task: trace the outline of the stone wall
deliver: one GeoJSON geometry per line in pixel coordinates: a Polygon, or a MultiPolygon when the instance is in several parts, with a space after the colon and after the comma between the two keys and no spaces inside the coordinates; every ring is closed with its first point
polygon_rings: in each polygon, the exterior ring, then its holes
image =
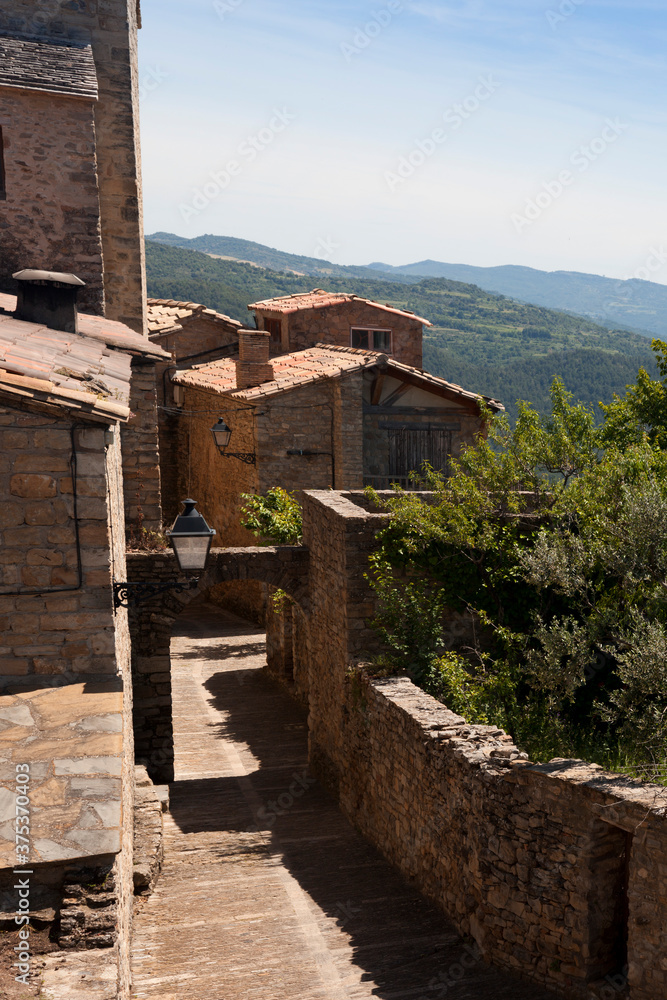
{"type": "Polygon", "coordinates": [[[240,520],[241,493],[255,493],[260,489],[259,466],[246,464],[235,458],[224,457],[219,453],[210,429],[221,415],[233,432],[228,452],[257,453],[254,415],[256,411],[248,403],[189,386],[185,388],[183,415],[173,418],[175,426],[170,452],[165,455],[165,460],[176,464],[176,497],[169,498],[165,510],[165,524],[181,510],[179,501],[189,496],[198,501],[198,508],[217,535],[213,544],[217,546],[255,545],[256,539],[252,533],[241,527],[240,520]]]}
{"type": "Polygon", "coordinates": [[[130,401],[132,416],[122,430],[123,475],[125,502],[125,519],[128,529],[135,528],[135,534],[140,525],[147,530],[160,530],[162,526],[162,507],[157,400],[156,367],[154,362],[134,357],[132,365],[132,375],[130,401]]]}
{"type": "MultiPolygon", "coordinates": [[[[392,357],[401,362],[418,368],[422,368],[422,347],[423,325],[419,320],[384,311],[360,301],[354,301],[321,309],[302,310],[287,317],[288,337],[283,337],[283,351],[289,352],[301,350],[321,343],[350,347],[350,328],[357,327],[371,329],[391,330],[393,335],[392,357]]],[[[266,315],[284,322],[283,315],[266,310],[266,315]]],[[[258,325],[262,327],[263,321],[261,316],[257,314],[258,325]]]]}
{"type": "Polygon", "coordinates": [[[83,311],[102,314],[104,310],[104,292],[102,276],[102,252],[93,101],[0,87],[0,125],[3,137],[7,199],[0,202],[0,288],[14,293],[17,289],[11,277],[18,269],[33,268],[74,273],[87,283],[80,291],[79,304],[83,311]]]}
{"type": "Polygon", "coordinates": [[[662,930],[667,920],[667,892],[663,875],[667,858],[667,790],[609,773],[579,761],[555,761],[541,766],[529,763],[506,734],[494,727],[470,725],[404,679],[369,680],[358,663],[373,641],[366,622],[374,602],[362,576],[375,533],[385,517],[362,510],[349,496],[313,492],[306,495],[304,539],[310,550],[310,765],[338,796],[345,813],[382,852],[454,919],[461,932],[474,937],[487,960],[532,977],[570,997],[586,996],[588,986],[597,983],[603,994],[627,960],[631,1000],[661,1000],[667,993],[667,941],[662,930]]]}
{"type": "Polygon", "coordinates": [[[15,682],[17,678],[67,676],[117,675],[116,630],[111,594],[112,568],[110,541],[112,536],[117,564],[122,567],[120,541],[123,521],[116,511],[112,518],[107,499],[107,477],[118,458],[118,443],[105,447],[105,427],[77,425],[72,434],[72,421],[0,407],[0,495],[6,498],[0,507],[1,560],[0,581],[0,683],[15,682]]]}
{"type": "Polygon", "coordinates": [[[112,583],[126,578],[120,430],[116,427],[74,424],[66,415],[35,414],[3,407],[0,411],[0,521],[2,552],[2,585],[0,589],[0,693],[3,703],[3,738],[11,737],[12,751],[0,777],[3,809],[12,790],[10,767],[19,760],[31,766],[35,877],[34,886],[76,884],[76,876],[64,874],[63,859],[113,870],[113,908],[101,917],[102,901],[93,902],[89,924],[72,892],[67,946],[80,947],[110,942],[93,939],[97,933],[113,936],[121,997],[129,997],[132,881],[133,744],[130,645],[126,611],[114,613],[112,583]]]}
{"type": "MultiPolygon", "coordinates": [[[[46,4],[38,4],[33,0],[13,0],[0,10],[0,31],[48,40],[72,40],[91,44],[98,77],[99,97],[94,108],[100,209],[97,227],[88,219],[86,205],[81,205],[82,215],[75,219],[75,212],[66,228],[55,228],[49,243],[59,258],[68,254],[67,244],[77,230],[88,236],[101,230],[103,253],[103,280],[105,291],[105,315],[143,333],[146,327],[145,263],[143,239],[143,216],[141,190],[137,48],[139,5],[136,0],[98,0],[94,3],[73,3],[69,0],[55,0],[46,4]]],[[[54,131],[61,126],[56,118],[47,132],[46,163],[61,162],[60,157],[49,148],[54,131]]],[[[52,224],[49,219],[27,218],[24,227],[52,224]]],[[[87,182],[95,162],[93,157],[83,173],[87,182]]],[[[40,107],[41,95],[34,94],[35,107],[40,107]]],[[[22,206],[28,213],[32,199],[22,206]]],[[[64,203],[70,205],[71,190],[64,203]]],[[[78,182],[72,189],[78,192],[81,186],[78,182]]],[[[40,180],[43,189],[48,182],[40,180]]]]}

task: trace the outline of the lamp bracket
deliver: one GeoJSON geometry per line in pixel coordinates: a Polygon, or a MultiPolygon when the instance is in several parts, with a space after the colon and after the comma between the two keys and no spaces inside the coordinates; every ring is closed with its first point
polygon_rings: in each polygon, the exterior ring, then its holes
{"type": "Polygon", "coordinates": [[[121,607],[128,608],[139,607],[144,601],[165,592],[170,591],[181,593],[188,589],[195,589],[199,581],[197,577],[186,581],[173,580],[169,581],[118,582],[113,583],[114,601],[114,611],[121,607]]]}
{"type": "Polygon", "coordinates": [[[250,465],[256,465],[256,453],[231,453],[224,451],[220,451],[220,454],[224,457],[235,458],[244,463],[250,465]]]}

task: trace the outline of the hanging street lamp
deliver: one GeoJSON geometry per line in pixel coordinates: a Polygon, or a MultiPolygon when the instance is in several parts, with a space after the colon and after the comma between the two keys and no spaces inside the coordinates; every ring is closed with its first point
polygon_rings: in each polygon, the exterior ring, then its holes
{"type": "Polygon", "coordinates": [[[181,573],[202,572],[205,567],[211,547],[212,539],[216,534],[216,530],[210,528],[201,513],[196,510],[197,501],[185,499],[183,512],[176,518],[172,527],[166,534],[173,548],[181,573]]]}
{"type": "Polygon", "coordinates": [[[235,458],[246,464],[252,465],[256,465],[256,457],[255,453],[240,452],[236,453],[227,452],[226,449],[229,445],[231,439],[232,431],[225,422],[221,416],[217,423],[210,429],[219,452],[224,457],[235,458]]]}
{"type": "MultiPolygon", "coordinates": [[[[210,528],[202,515],[196,509],[197,502],[191,499],[182,500],[184,511],[177,516],[172,527],[166,534],[174,551],[181,574],[204,572],[212,541],[217,532],[210,528]]],[[[197,587],[199,576],[184,581],[180,580],[129,582],[117,582],[113,583],[114,599],[114,611],[121,607],[130,608],[139,607],[145,600],[167,591],[178,593],[197,587]]]]}

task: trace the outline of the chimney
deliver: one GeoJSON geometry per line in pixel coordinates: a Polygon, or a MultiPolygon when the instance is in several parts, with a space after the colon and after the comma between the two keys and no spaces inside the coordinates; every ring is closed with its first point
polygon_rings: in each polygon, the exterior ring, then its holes
{"type": "Polygon", "coordinates": [[[17,272],[13,276],[18,283],[17,307],[14,315],[16,319],[44,325],[52,329],[70,333],[78,333],[78,314],[77,303],[78,289],[86,283],[72,274],[27,269],[17,272]]]}
{"type": "Polygon", "coordinates": [[[245,389],[254,387],[274,379],[273,365],[269,361],[270,334],[266,331],[251,329],[239,331],[239,359],[236,363],[236,385],[238,389],[245,389]]]}

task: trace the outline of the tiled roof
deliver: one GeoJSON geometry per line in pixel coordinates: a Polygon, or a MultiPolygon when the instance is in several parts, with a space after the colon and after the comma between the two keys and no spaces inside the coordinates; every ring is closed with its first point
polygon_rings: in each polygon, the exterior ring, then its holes
{"type": "MultiPolygon", "coordinates": [[[[352,371],[380,365],[398,377],[407,376],[423,385],[424,390],[459,398],[464,401],[477,402],[481,395],[467,390],[439,377],[393,360],[385,354],[366,350],[320,344],[312,348],[272,358],[275,379],[250,389],[236,390],[236,370],[234,361],[226,359],[204,364],[176,373],[172,380],[178,384],[196,386],[251,401],[278,394],[308,383],[327,378],[335,378],[352,371]]],[[[480,397],[496,412],[504,409],[501,403],[487,396],[480,397]]]]}
{"type": "MultiPolygon", "coordinates": [[[[110,347],[114,347],[135,354],[157,359],[168,359],[171,355],[145,337],[119,322],[96,316],[80,313],[78,318],[79,334],[98,340],[110,347]]],[[[5,293],[0,293],[0,320],[4,314],[13,313],[16,307],[16,297],[5,293]]]]}
{"type": "Polygon", "coordinates": [[[250,304],[247,309],[252,310],[291,314],[301,311],[326,308],[352,302],[356,302],[370,306],[382,311],[412,319],[426,326],[433,326],[428,320],[419,316],[408,310],[402,310],[388,304],[382,304],[353,294],[339,293],[330,293],[320,289],[315,289],[310,292],[278,297],[250,304]]]}
{"type": "Polygon", "coordinates": [[[15,319],[11,312],[15,304],[14,297],[0,293],[0,397],[25,403],[32,400],[114,420],[127,420],[130,415],[129,405],[132,356],[140,352],[167,357],[165,353],[122,324],[87,315],[79,315],[80,333],[74,334],[54,330],[40,324],[15,319]]]}
{"type": "Polygon", "coordinates": [[[241,329],[244,325],[226,315],[197,303],[160,299],[149,298],[147,302],[148,306],[148,328],[150,337],[157,337],[175,332],[182,328],[182,323],[195,318],[205,318],[211,322],[222,324],[228,328],[241,329]]]}
{"type": "Polygon", "coordinates": [[[97,100],[98,86],[96,70],[91,45],[56,44],[49,42],[27,40],[19,37],[0,36],[0,87],[8,87],[42,91],[97,100]]]}
{"type": "Polygon", "coordinates": [[[371,366],[388,357],[376,352],[350,349],[343,354],[335,354],[326,346],[318,346],[290,354],[278,356],[271,360],[275,377],[273,381],[245,390],[236,390],[236,369],[234,360],[223,359],[178,372],[173,378],[175,383],[208,388],[220,393],[232,393],[235,397],[249,399],[280,393],[304,384],[326,378],[335,378],[343,373],[371,366]]]}

